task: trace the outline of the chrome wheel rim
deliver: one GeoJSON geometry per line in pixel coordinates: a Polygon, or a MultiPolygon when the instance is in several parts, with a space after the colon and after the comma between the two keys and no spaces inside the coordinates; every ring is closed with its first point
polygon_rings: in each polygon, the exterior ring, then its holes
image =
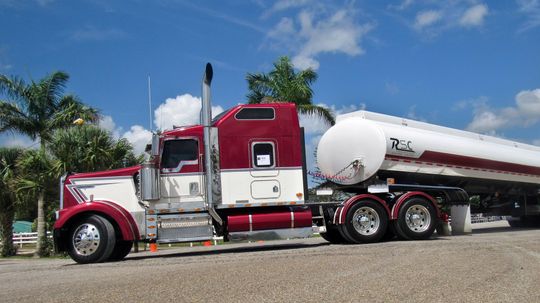
{"type": "Polygon", "coordinates": [[[429,227],[431,222],[431,216],[427,208],[421,205],[414,205],[408,208],[405,216],[405,220],[408,228],[412,231],[418,233],[426,231],[429,227]]]}
{"type": "Polygon", "coordinates": [[[76,253],[83,256],[87,256],[93,254],[98,249],[100,242],[100,234],[98,228],[92,224],[86,223],[79,226],[76,230],[73,236],[72,242],[75,249],[76,253]]]}
{"type": "Polygon", "coordinates": [[[374,209],[370,207],[364,206],[355,211],[353,215],[352,221],[354,229],[360,234],[366,236],[372,235],[376,233],[379,228],[380,224],[380,218],[378,214],[374,209]]]}

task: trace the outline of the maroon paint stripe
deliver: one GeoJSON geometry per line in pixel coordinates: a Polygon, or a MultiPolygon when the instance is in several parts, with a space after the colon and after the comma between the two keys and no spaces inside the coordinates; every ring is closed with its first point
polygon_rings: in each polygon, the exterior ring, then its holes
{"type": "MultiPolygon", "coordinates": [[[[500,173],[513,174],[517,173],[522,174],[540,176],[540,167],[524,165],[506,162],[485,159],[437,152],[431,151],[426,151],[416,160],[428,162],[424,164],[431,165],[451,165],[457,168],[472,170],[481,170],[496,171],[500,173]]],[[[392,155],[387,158],[393,161],[393,159],[400,160],[409,160],[412,158],[392,155]]]]}

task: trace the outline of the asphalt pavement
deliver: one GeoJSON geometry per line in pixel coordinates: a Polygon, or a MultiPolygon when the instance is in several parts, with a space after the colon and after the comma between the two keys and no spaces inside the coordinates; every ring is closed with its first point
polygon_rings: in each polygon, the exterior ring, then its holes
{"type": "Polygon", "coordinates": [[[424,241],[393,241],[382,243],[358,245],[330,245],[320,238],[235,244],[207,247],[163,249],[156,253],[144,252],[130,254],[123,262],[79,265],[68,259],[0,259],[0,302],[255,302],[540,302],[540,230],[524,229],[511,229],[505,221],[473,225],[474,235],[439,237],[424,241]]]}

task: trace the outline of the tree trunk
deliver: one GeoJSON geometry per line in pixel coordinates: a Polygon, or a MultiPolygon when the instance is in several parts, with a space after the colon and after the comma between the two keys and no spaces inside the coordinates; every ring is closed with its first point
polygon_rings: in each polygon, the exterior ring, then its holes
{"type": "Polygon", "coordinates": [[[3,257],[12,256],[16,254],[16,250],[13,244],[13,230],[14,210],[12,207],[8,207],[0,212],[0,221],[2,233],[1,235],[2,241],[2,245],[1,256],[3,257]]]}
{"type": "Polygon", "coordinates": [[[38,198],[38,206],[37,229],[37,243],[36,247],[35,256],[40,257],[48,255],[48,249],[46,232],[45,215],[45,201],[44,192],[40,192],[38,198]]]}

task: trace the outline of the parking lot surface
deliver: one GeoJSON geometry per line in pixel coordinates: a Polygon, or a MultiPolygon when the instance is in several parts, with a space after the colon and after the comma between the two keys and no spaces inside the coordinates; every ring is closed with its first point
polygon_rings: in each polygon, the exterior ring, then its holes
{"type": "Polygon", "coordinates": [[[320,238],[299,240],[247,243],[205,247],[162,249],[157,253],[143,252],[130,254],[124,262],[78,265],[69,259],[0,259],[0,301],[5,302],[199,302],[450,302],[540,302],[540,230],[512,229],[504,221],[473,225],[474,235],[439,237],[425,241],[392,241],[383,243],[359,245],[330,245],[320,238]]]}

